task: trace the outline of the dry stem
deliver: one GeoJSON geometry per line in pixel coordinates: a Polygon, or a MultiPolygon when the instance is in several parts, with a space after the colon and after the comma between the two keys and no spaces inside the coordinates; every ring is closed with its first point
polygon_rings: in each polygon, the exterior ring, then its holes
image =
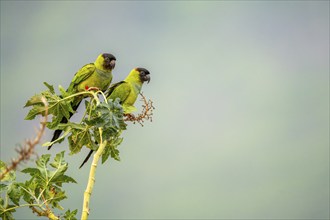
{"type": "Polygon", "coordinates": [[[153,111],[155,108],[153,105],[153,103],[151,99],[147,100],[145,96],[141,93],[140,94],[142,97],[141,101],[145,104],[142,105],[143,108],[141,113],[136,116],[133,114],[125,114],[124,117],[125,115],[124,121],[130,121],[134,123],[137,122],[142,126],[143,126],[144,120],[148,120],[152,122],[153,111]]]}
{"type": "Polygon", "coordinates": [[[31,155],[35,153],[35,146],[40,143],[41,137],[42,137],[45,130],[48,114],[48,104],[45,98],[43,97],[42,96],[42,101],[44,104],[46,108],[45,109],[45,115],[42,120],[40,124],[40,127],[35,138],[33,140],[29,140],[29,139],[25,141],[24,146],[17,149],[16,150],[18,154],[18,158],[12,159],[11,164],[5,168],[3,172],[0,175],[0,180],[2,180],[5,176],[7,174],[12,170],[16,170],[17,166],[21,163],[29,160],[31,156],[31,155]]]}

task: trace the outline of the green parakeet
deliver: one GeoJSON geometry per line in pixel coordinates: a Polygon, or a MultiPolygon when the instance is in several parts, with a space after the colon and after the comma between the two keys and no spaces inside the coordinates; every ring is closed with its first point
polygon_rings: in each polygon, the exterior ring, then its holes
{"type": "Polygon", "coordinates": [[[134,68],[129,74],[124,81],[119,82],[110,87],[106,94],[107,99],[110,100],[110,99],[114,100],[117,98],[119,98],[125,114],[128,114],[137,110],[134,106],[134,104],[141,90],[143,84],[146,80],[149,84],[150,79],[150,75],[149,71],[143,68],[134,68]]]}
{"type": "MultiPolygon", "coordinates": [[[[84,66],[76,73],[67,90],[68,94],[74,94],[78,92],[85,91],[91,87],[95,87],[99,89],[104,92],[109,86],[111,82],[113,77],[112,72],[115,66],[116,58],[111,54],[107,53],[103,53],[98,56],[94,63],[91,63],[84,66]]],[[[78,107],[84,96],[77,96],[72,102],[72,109],[75,111],[78,107]]],[[[60,137],[62,130],[56,130],[51,141],[54,141],[60,137]]],[[[61,123],[65,123],[69,120],[64,117],[61,121],[61,123]]],[[[47,148],[50,149],[52,145],[47,148]]],[[[70,113],[70,118],[72,115],[70,113]]]]}
{"type": "MultiPolygon", "coordinates": [[[[110,99],[114,100],[117,98],[119,98],[124,111],[124,114],[129,114],[137,110],[134,104],[141,90],[142,86],[144,82],[150,82],[150,74],[148,70],[144,68],[134,68],[129,74],[124,81],[118,82],[113,85],[107,90],[106,95],[106,96],[109,101],[110,99]]],[[[79,168],[81,168],[88,160],[92,154],[94,150],[91,150],[79,168]]]]}

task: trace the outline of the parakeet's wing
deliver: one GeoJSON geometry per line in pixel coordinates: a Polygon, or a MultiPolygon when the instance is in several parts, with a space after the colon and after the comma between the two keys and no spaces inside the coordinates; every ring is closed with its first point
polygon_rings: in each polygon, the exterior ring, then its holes
{"type": "Polygon", "coordinates": [[[126,82],[125,81],[122,81],[118,82],[114,84],[113,84],[107,89],[105,93],[104,93],[107,98],[109,97],[116,87],[117,87],[121,84],[126,82]]]}
{"type": "Polygon", "coordinates": [[[93,62],[82,67],[74,76],[73,80],[71,82],[67,91],[70,92],[76,92],[74,91],[77,85],[85,80],[91,76],[96,69],[95,64],[94,66],[93,62]]]}
{"type": "Polygon", "coordinates": [[[126,100],[129,95],[131,91],[131,87],[130,86],[127,82],[123,81],[120,82],[115,84],[109,88],[107,95],[107,99],[110,99],[115,100],[116,98],[120,98],[122,104],[125,100],[126,100]]]}

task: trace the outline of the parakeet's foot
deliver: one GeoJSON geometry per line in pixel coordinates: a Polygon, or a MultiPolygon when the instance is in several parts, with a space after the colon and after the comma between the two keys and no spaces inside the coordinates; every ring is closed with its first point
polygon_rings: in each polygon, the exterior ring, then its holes
{"type": "Polygon", "coordinates": [[[92,91],[92,90],[96,91],[100,91],[101,90],[97,87],[90,87],[86,86],[85,89],[88,91],[92,91]]]}
{"type": "Polygon", "coordinates": [[[131,119],[135,119],[136,118],[134,114],[130,113],[126,114],[123,114],[125,115],[123,116],[131,119]]]}
{"type": "Polygon", "coordinates": [[[137,117],[133,114],[131,113],[128,113],[124,114],[124,120],[126,121],[130,121],[134,123],[137,121],[137,117]]]}

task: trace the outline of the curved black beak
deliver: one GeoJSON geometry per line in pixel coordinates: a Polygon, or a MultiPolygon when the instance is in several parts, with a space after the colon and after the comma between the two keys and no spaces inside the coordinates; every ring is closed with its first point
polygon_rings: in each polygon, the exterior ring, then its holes
{"type": "Polygon", "coordinates": [[[150,82],[150,78],[151,79],[149,74],[147,75],[145,75],[145,77],[144,82],[145,80],[148,84],[150,82]]]}
{"type": "Polygon", "coordinates": [[[110,65],[111,69],[114,69],[115,68],[116,60],[114,59],[110,61],[110,65]]]}

